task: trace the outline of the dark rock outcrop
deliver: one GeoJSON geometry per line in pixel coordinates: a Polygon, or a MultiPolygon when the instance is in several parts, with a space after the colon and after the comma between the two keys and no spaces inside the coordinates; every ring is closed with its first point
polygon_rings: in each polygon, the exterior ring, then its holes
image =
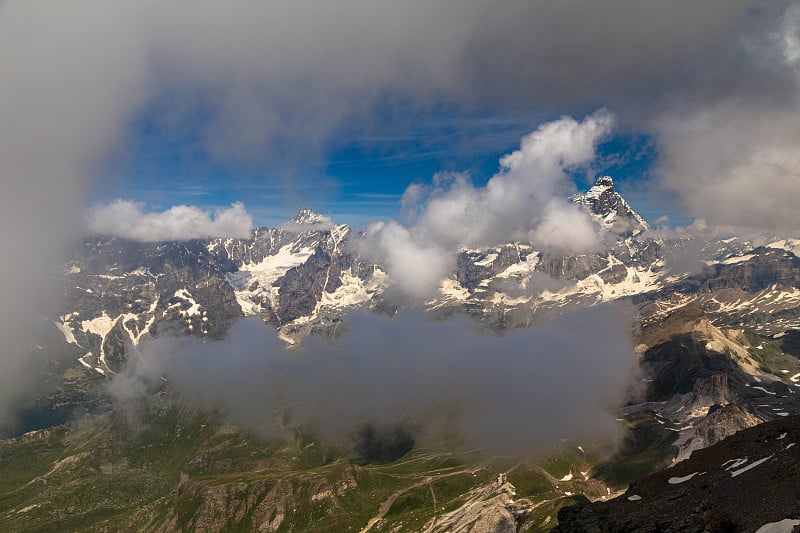
{"type": "Polygon", "coordinates": [[[559,524],[553,532],[635,532],[640,533],[754,531],[766,524],[789,519],[800,520],[800,485],[797,481],[800,470],[800,416],[762,424],[742,431],[709,448],[695,451],[689,459],[631,485],[625,494],[613,500],[563,508],[558,514],[559,524]]]}

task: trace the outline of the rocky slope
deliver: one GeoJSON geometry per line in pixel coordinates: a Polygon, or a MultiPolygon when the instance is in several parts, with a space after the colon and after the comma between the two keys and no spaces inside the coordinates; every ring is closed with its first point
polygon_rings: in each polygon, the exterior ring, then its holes
{"type": "Polygon", "coordinates": [[[674,445],[678,451],[675,461],[685,459],[692,451],[715,443],[741,429],[799,411],[800,403],[795,384],[787,377],[797,369],[798,362],[782,354],[780,365],[788,366],[793,370],[781,369],[779,374],[769,368],[770,361],[763,351],[765,339],[756,347],[751,343],[757,336],[748,337],[739,329],[721,329],[715,326],[699,306],[690,304],[676,310],[656,324],[651,324],[643,329],[638,337],[642,371],[646,381],[645,402],[625,408],[623,412],[628,415],[643,409],[654,411],[665,428],[680,434],[674,445]]]}
{"type": "Polygon", "coordinates": [[[800,417],[793,417],[767,423],[745,430],[711,447],[694,452],[690,458],[668,469],[633,483],[624,494],[612,500],[563,508],[559,514],[559,525],[554,531],[634,532],[773,531],[791,531],[800,524],[800,485],[796,482],[800,469],[800,417]],[[765,529],[769,524],[775,529],[765,529]]]}
{"type": "Polygon", "coordinates": [[[154,398],[150,405],[132,413],[113,412],[83,419],[81,423],[51,428],[0,442],[0,458],[4,463],[0,479],[0,522],[7,531],[87,530],[92,531],[364,531],[499,531],[516,531],[518,525],[537,504],[552,518],[566,493],[579,492],[597,496],[608,491],[602,481],[570,474],[590,470],[596,459],[591,453],[558,453],[533,465],[492,461],[473,453],[424,449],[420,447],[391,462],[368,462],[344,448],[331,447],[297,433],[281,440],[265,440],[241,428],[222,423],[217,414],[198,412],[154,398]]]}

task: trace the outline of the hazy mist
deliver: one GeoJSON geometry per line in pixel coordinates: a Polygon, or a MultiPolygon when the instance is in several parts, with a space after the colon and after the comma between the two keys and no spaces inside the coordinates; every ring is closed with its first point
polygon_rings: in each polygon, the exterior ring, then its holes
{"type": "Polygon", "coordinates": [[[362,423],[388,424],[405,422],[420,428],[422,440],[458,435],[464,446],[488,448],[495,451],[537,453],[559,444],[563,437],[577,444],[597,439],[613,441],[620,433],[613,411],[633,388],[637,365],[630,336],[631,310],[619,305],[604,305],[556,319],[533,328],[510,331],[501,336],[478,331],[475,323],[467,319],[433,322],[414,312],[390,318],[359,312],[348,318],[348,329],[335,344],[316,337],[307,338],[299,350],[288,350],[274,332],[253,319],[237,322],[226,340],[208,343],[194,337],[162,337],[142,344],[126,370],[111,381],[111,392],[123,404],[158,386],[163,374],[181,399],[203,407],[223,408],[233,420],[270,435],[279,435],[278,416],[333,441],[343,441],[362,423]]]}

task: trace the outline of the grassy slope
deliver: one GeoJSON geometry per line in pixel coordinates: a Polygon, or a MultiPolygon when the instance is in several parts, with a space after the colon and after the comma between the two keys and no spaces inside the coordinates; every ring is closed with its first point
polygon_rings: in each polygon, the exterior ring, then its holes
{"type": "Polygon", "coordinates": [[[587,471],[597,461],[577,452],[563,452],[538,463],[513,463],[482,460],[474,454],[436,453],[417,448],[394,463],[359,466],[345,453],[298,436],[279,442],[266,442],[238,428],[221,424],[214,416],[175,407],[151,410],[134,426],[120,413],[113,413],[6,441],[0,441],[0,521],[8,531],[112,530],[191,530],[202,528],[244,532],[266,522],[279,531],[359,531],[391,495],[400,493],[373,531],[418,531],[433,518],[461,506],[470,490],[493,480],[500,471],[508,471],[508,479],[516,486],[518,496],[534,502],[571,500],[565,492],[603,494],[606,487],[595,480],[586,481],[580,476],[568,483],[557,481],[568,472],[587,471]]]}

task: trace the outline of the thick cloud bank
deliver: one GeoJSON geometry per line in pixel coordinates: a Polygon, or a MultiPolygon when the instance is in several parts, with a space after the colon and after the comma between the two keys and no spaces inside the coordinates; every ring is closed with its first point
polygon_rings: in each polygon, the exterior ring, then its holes
{"type": "Polygon", "coordinates": [[[421,315],[404,315],[393,319],[367,314],[353,315],[349,331],[333,344],[311,337],[299,351],[287,351],[274,332],[256,321],[243,321],[234,327],[226,341],[211,343],[191,337],[161,338],[143,344],[125,372],[115,377],[111,389],[120,401],[136,396],[164,375],[184,398],[206,407],[226,408],[234,419],[261,430],[274,431],[277,416],[287,416],[290,422],[335,439],[345,437],[363,423],[391,424],[401,420],[420,425],[424,434],[439,436],[446,430],[461,435],[466,446],[481,446],[503,450],[537,452],[558,444],[561,437],[578,440],[613,439],[618,431],[612,409],[624,401],[637,365],[629,334],[630,317],[627,309],[607,305],[564,317],[534,328],[512,331],[501,337],[476,332],[474,323],[463,321],[430,323],[421,315]]]}
{"type": "Polygon", "coordinates": [[[98,205],[88,210],[86,214],[87,230],[93,234],[112,236],[144,242],[175,241],[214,237],[249,238],[254,222],[242,203],[236,202],[228,208],[216,210],[213,215],[194,206],[178,205],[166,211],[156,213],[143,211],[143,204],[124,200],[117,200],[107,205],[98,205]]]}
{"type": "Polygon", "coordinates": [[[722,227],[730,231],[763,231],[796,235],[800,228],[800,212],[797,208],[797,200],[800,196],[800,43],[800,4],[794,3],[770,27],[741,46],[745,64],[751,68],[751,76],[732,80],[731,85],[720,89],[712,102],[689,100],[678,106],[666,109],[652,125],[661,151],[659,177],[662,187],[677,194],[689,213],[704,220],[712,230],[722,227]]]}
{"type": "Polygon", "coordinates": [[[403,199],[404,208],[418,217],[409,229],[395,222],[372,224],[360,250],[386,266],[392,279],[404,292],[419,298],[429,297],[454,264],[454,253],[461,247],[486,246],[521,240],[534,243],[538,249],[576,252],[593,250],[598,244],[598,229],[586,212],[567,199],[576,190],[569,172],[589,166],[595,158],[597,144],[612,131],[613,116],[605,110],[600,110],[579,121],[569,116],[545,123],[521,139],[520,148],[500,158],[500,171],[489,180],[485,187],[475,187],[465,174],[438,174],[431,185],[414,184],[407,189],[403,199]]]}
{"type": "Polygon", "coordinates": [[[62,290],[52,282],[63,260],[64,243],[78,234],[88,175],[102,157],[117,148],[126,119],[146,92],[146,81],[142,75],[145,51],[131,35],[129,24],[109,2],[94,2],[91,16],[73,4],[54,2],[33,3],[21,1],[0,3],[0,123],[0,248],[6,251],[0,265],[0,423],[7,414],[11,403],[30,382],[27,366],[33,344],[32,332],[43,310],[50,310],[62,290]]]}

